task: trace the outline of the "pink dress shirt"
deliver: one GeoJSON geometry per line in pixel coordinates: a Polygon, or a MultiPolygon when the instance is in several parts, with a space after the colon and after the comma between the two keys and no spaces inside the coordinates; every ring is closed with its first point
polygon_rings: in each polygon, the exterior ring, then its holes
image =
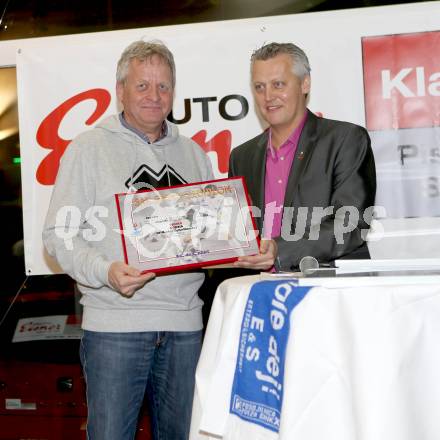
{"type": "Polygon", "coordinates": [[[291,168],[301,133],[305,124],[307,117],[307,111],[304,117],[298,126],[281,146],[279,149],[275,149],[272,144],[272,133],[270,128],[269,132],[266,162],[265,185],[265,209],[263,238],[272,238],[279,237],[281,233],[281,226],[285,194],[288,180],[291,168]]]}

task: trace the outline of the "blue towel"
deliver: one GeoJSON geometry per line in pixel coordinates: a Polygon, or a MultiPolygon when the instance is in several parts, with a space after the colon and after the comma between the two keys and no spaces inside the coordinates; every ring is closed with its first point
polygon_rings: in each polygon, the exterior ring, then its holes
{"type": "Polygon", "coordinates": [[[278,433],[280,425],[280,418],[283,396],[283,387],[285,356],[290,327],[290,314],[295,307],[305,296],[310,288],[297,286],[294,281],[259,281],[251,287],[242,322],[237,360],[231,395],[230,412],[245,420],[262,426],[278,433]]]}

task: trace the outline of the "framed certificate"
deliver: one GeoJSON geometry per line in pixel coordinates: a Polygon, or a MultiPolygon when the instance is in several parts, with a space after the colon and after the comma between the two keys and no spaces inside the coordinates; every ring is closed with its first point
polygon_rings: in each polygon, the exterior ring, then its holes
{"type": "Polygon", "coordinates": [[[251,212],[247,190],[243,178],[238,177],[149,190],[115,195],[119,219],[123,251],[126,263],[144,272],[150,271],[155,272],[186,270],[197,267],[233,262],[240,256],[257,254],[259,250],[258,232],[251,212]]]}

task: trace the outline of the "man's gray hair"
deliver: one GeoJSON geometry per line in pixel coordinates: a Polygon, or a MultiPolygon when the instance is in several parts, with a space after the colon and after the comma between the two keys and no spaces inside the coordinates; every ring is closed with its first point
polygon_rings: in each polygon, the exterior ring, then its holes
{"type": "Polygon", "coordinates": [[[161,42],[157,40],[149,41],[144,41],[140,40],[132,43],[124,50],[119,60],[117,65],[116,78],[117,82],[123,83],[125,81],[128,71],[129,64],[132,59],[136,59],[140,61],[145,61],[150,59],[155,56],[159,57],[170,67],[172,79],[172,87],[175,88],[176,78],[176,69],[173,55],[169,49],[161,42]]]}
{"type": "Polygon", "coordinates": [[[264,61],[275,57],[282,54],[286,54],[291,57],[293,64],[293,73],[302,80],[307,76],[310,75],[311,70],[308,58],[302,49],[292,43],[279,43],[273,42],[264,45],[258,49],[254,51],[251,57],[251,68],[256,60],[260,60],[264,61]]]}

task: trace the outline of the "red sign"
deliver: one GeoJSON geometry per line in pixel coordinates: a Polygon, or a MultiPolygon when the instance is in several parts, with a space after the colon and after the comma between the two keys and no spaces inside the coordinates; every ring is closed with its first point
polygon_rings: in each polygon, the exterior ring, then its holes
{"type": "Polygon", "coordinates": [[[363,62],[367,130],[380,130],[440,126],[440,31],[427,32],[373,37],[366,37],[362,38],[363,62]]]}

